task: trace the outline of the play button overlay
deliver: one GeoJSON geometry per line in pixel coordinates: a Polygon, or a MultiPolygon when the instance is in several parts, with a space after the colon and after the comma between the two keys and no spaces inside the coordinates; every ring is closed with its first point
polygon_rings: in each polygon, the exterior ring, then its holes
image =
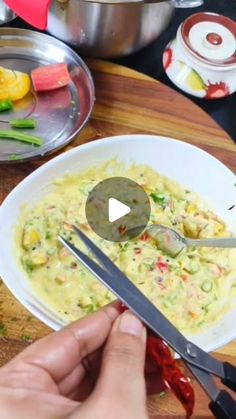
{"type": "Polygon", "coordinates": [[[108,207],[108,216],[109,222],[113,222],[118,220],[124,216],[130,213],[131,209],[131,208],[114,198],[109,198],[108,207]]]}
{"type": "Polygon", "coordinates": [[[122,177],[112,177],[99,182],[90,192],[86,204],[86,217],[89,224],[93,231],[102,238],[109,241],[118,242],[126,241],[134,238],[142,233],[149,221],[151,208],[148,196],[142,187],[137,183],[130,179],[122,177]]]}

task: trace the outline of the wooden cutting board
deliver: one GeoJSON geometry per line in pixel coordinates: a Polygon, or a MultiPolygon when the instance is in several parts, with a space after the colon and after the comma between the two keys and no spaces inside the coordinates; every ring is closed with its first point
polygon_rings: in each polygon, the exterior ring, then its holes
{"type": "MultiPolygon", "coordinates": [[[[226,133],[205,113],[192,102],[168,87],[146,76],[129,69],[107,62],[92,60],[87,61],[94,77],[96,90],[96,102],[90,122],[76,140],[63,150],[64,151],[86,142],[112,135],[142,133],[161,135],[179,139],[198,146],[207,151],[219,159],[236,173],[236,146],[226,133]]],[[[52,331],[33,316],[25,309],[17,301],[1,282],[0,291],[0,342],[0,364],[1,366],[30,343],[26,340],[36,340],[48,334],[52,331]]],[[[30,173],[55,155],[29,163],[0,166],[0,203],[12,189],[16,185],[30,173]]],[[[149,397],[149,410],[151,418],[185,418],[183,408],[169,391],[164,397],[153,396],[149,397]]],[[[197,383],[193,380],[196,396],[196,405],[194,418],[208,418],[212,417],[207,408],[207,398],[197,383]]],[[[220,350],[214,355],[219,359],[223,359],[236,364],[236,340],[220,350]]]]}

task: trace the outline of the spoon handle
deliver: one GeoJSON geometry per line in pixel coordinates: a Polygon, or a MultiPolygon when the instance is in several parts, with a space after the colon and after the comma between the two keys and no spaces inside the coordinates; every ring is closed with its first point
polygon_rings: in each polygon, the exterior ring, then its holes
{"type": "Polygon", "coordinates": [[[236,237],[232,238],[228,238],[222,239],[224,238],[218,239],[190,239],[186,238],[186,244],[189,246],[206,247],[210,247],[229,248],[236,248],[236,237]]]}

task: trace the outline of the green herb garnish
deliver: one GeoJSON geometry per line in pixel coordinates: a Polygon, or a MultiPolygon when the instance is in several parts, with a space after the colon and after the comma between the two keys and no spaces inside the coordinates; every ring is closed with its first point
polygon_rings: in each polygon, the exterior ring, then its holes
{"type": "Polygon", "coordinates": [[[151,193],[150,196],[154,202],[162,206],[163,207],[165,207],[167,202],[166,203],[166,198],[163,194],[157,193],[151,193]]]}

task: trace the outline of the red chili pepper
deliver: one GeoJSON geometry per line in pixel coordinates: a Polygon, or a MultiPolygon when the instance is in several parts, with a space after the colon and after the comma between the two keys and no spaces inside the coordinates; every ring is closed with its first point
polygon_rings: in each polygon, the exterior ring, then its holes
{"type": "Polygon", "coordinates": [[[179,367],[176,361],[172,358],[171,352],[169,348],[160,338],[152,336],[148,336],[147,341],[147,354],[155,364],[160,368],[163,380],[172,390],[183,406],[186,411],[186,419],[190,418],[193,412],[195,398],[193,389],[188,380],[182,372],[179,367]]]}
{"type": "Polygon", "coordinates": [[[140,239],[143,241],[147,241],[149,238],[148,234],[145,232],[141,235],[140,239]]]}
{"type": "Polygon", "coordinates": [[[126,229],[126,227],[121,225],[121,226],[118,227],[118,231],[120,235],[123,235],[125,233],[126,229]]]}
{"type": "Polygon", "coordinates": [[[157,268],[163,273],[164,273],[168,272],[169,268],[169,267],[168,263],[164,262],[156,262],[156,268],[157,268]]]}
{"type": "MultiPolygon", "coordinates": [[[[177,363],[173,358],[170,350],[166,343],[158,337],[152,335],[152,332],[148,331],[147,344],[147,356],[152,363],[160,370],[163,380],[169,388],[170,387],[185,409],[186,413],[186,419],[189,419],[193,413],[195,398],[193,389],[187,378],[185,376],[180,369],[177,363]]],[[[122,313],[126,310],[126,308],[123,303],[119,303],[118,308],[119,312],[122,313]]]]}

